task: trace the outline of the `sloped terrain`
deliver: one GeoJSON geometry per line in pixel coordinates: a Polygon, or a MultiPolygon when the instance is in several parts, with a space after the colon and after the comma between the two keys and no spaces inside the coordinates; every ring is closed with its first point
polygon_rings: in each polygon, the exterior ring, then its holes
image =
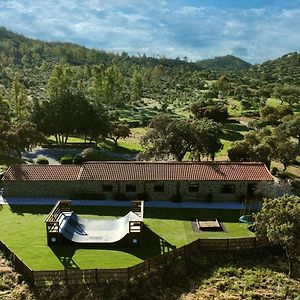
{"type": "Polygon", "coordinates": [[[83,299],[95,299],[99,300],[110,299],[120,299],[124,300],[135,299],[151,300],[178,299],[183,300],[230,299],[234,300],[243,299],[289,299],[300,300],[300,265],[296,263],[296,273],[294,278],[290,278],[286,275],[287,271],[287,265],[283,253],[272,250],[262,250],[256,252],[250,251],[227,253],[214,253],[202,252],[192,257],[179,258],[149,276],[142,276],[130,282],[107,282],[94,286],[85,285],[81,286],[52,286],[34,291],[29,289],[28,285],[23,282],[20,275],[12,271],[5,259],[1,258],[0,263],[0,299],[14,300],[19,299],[27,300],[38,299],[60,300],[83,299]]]}

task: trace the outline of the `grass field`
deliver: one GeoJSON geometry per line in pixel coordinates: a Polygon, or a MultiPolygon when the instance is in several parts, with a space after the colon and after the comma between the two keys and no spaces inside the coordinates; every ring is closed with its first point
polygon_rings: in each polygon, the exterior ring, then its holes
{"type": "MultiPolygon", "coordinates": [[[[181,246],[199,238],[214,238],[247,237],[253,236],[253,233],[248,230],[246,225],[237,223],[240,211],[234,210],[186,209],[154,208],[147,208],[145,216],[145,227],[141,241],[141,248],[119,248],[106,246],[92,245],[83,247],[77,246],[62,246],[48,247],[46,243],[46,233],[44,220],[51,207],[47,206],[2,206],[0,213],[0,239],[30,267],[35,270],[44,270],[61,269],[65,267],[82,268],[118,268],[127,267],[139,263],[146,259],[160,254],[173,248],[181,246]],[[192,231],[190,219],[195,218],[207,218],[218,219],[225,222],[226,232],[212,233],[196,233],[192,231]]],[[[128,208],[124,207],[73,207],[74,211],[82,216],[99,219],[122,216],[128,212],[128,208]]]]}
{"type": "Polygon", "coordinates": [[[227,156],[229,150],[234,142],[239,141],[244,139],[244,134],[250,130],[248,127],[238,122],[229,122],[225,124],[224,125],[223,134],[221,138],[221,141],[223,145],[223,149],[219,152],[217,153],[217,157],[222,156],[227,156]]]}

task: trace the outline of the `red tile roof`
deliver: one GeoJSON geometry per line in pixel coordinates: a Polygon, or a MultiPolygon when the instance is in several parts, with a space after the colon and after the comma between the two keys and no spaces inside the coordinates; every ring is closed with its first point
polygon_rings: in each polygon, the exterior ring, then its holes
{"type": "Polygon", "coordinates": [[[253,162],[249,163],[229,162],[202,163],[180,162],[127,162],[91,162],[80,165],[19,165],[11,166],[4,175],[3,180],[34,180],[39,181],[50,180],[65,181],[76,180],[99,181],[141,181],[164,180],[175,181],[180,180],[203,181],[221,180],[236,181],[268,181],[273,180],[273,177],[263,163],[259,163],[253,162]]]}
{"type": "Polygon", "coordinates": [[[33,165],[26,164],[28,165],[14,165],[9,168],[4,175],[2,180],[15,180],[38,181],[48,181],[46,180],[53,181],[57,180],[60,181],[64,181],[77,180],[78,176],[81,166],[79,165],[41,165],[37,164],[33,165]]]}

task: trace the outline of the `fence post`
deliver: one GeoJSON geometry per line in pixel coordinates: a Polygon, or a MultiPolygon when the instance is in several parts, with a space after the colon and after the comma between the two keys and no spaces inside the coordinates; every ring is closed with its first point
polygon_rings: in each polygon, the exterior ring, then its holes
{"type": "Polygon", "coordinates": [[[148,269],[148,273],[150,273],[150,260],[148,260],[147,265],[148,269]]]}
{"type": "Polygon", "coordinates": [[[65,268],[65,280],[67,286],[68,284],[68,277],[67,270],[69,270],[65,268]]]}
{"type": "Polygon", "coordinates": [[[227,238],[226,249],[228,253],[229,247],[229,238],[227,238]]]}
{"type": "Polygon", "coordinates": [[[130,269],[131,268],[127,267],[127,279],[128,283],[130,279],[130,269]]]}
{"type": "Polygon", "coordinates": [[[98,283],[98,270],[99,269],[95,268],[95,275],[96,283],[98,283]]]}

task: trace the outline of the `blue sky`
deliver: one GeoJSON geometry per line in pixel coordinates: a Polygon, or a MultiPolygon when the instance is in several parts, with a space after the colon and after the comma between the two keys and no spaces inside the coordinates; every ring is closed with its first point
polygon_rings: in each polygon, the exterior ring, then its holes
{"type": "Polygon", "coordinates": [[[0,25],[29,37],[50,41],[63,41],[72,42],[92,48],[101,49],[112,52],[120,52],[125,51],[131,54],[144,54],[152,56],[178,57],[182,58],[186,56],[190,60],[197,60],[230,54],[237,56],[252,63],[258,63],[275,58],[287,53],[300,50],[300,0],[267,0],[263,1],[255,0],[166,0],[162,1],[154,0],[112,0],[108,1],[92,0],[0,0],[0,25]]]}

